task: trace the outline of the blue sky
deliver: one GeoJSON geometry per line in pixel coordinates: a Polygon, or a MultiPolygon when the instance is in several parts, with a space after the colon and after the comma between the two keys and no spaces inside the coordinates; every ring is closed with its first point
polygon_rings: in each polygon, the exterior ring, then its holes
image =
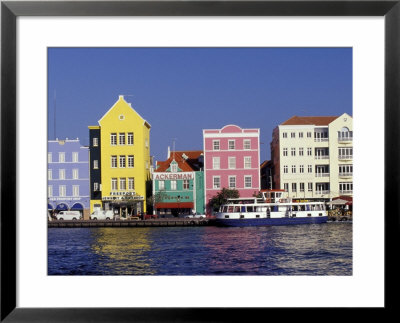
{"type": "Polygon", "coordinates": [[[345,112],[352,115],[352,48],[48,48],[48,137],[51,141],[55,136],[61,139],[78,137],[83,145],[88,145],[88,125],[97,125],[99,120],[117,100],[119,95],[123,95],[136,111],[151,124],[151,155],[155,156],[155,160],[165,160],[168,146],[173,146],[173,140],[177,150],[202,150],[202,129],[220,128],[228,124],[234,124],[246,128],[260,128],[261,161],[270,158],[269,145],[271,141],[273,128],[293,116],[307,116],[340,115],[345,112]],[[54,113],[56,109],[56,127],[54,127],[54,113]]]}

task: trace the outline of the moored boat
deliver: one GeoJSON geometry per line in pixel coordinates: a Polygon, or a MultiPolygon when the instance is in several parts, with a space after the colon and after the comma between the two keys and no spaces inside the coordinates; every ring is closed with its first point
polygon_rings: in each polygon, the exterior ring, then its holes
{"type": "Polygon", "coordinates": [[[216,224],[223,226],[263,226],[282,225],[305,224],[317,224],[327,222],[328,217],[324,202],[300,201],[295,202],[288,198],[284,197],[285,191],[281,190],[261,190],[262,198],[243,198],[229,199],[226,204],[222,205],[218,213],[216,213],[216,224]]]}

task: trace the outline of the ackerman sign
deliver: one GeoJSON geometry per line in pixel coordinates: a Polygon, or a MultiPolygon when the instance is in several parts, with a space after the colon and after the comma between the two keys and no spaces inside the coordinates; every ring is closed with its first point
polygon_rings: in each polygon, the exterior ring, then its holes
{"type": "Polygon", "coordinates": [[[153,175],[153,179],[156,180],[193,180],[194,178],[194,173],[192,172],[171,173],[161,173],[154,172],[153,175]]]}

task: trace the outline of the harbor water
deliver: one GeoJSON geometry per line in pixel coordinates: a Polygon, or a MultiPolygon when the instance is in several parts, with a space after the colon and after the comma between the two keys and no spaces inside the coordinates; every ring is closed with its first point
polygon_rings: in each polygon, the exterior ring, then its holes
{"type": "Polygon", "coordinates": [[[352,222],[334,222],[322,224],[282,226],[232,228],[208,226],[191,227],[107,228],[48,228],[48,275],[55,275],[237,275],[335,275],[339,276],[352,275],[352,222]]]}

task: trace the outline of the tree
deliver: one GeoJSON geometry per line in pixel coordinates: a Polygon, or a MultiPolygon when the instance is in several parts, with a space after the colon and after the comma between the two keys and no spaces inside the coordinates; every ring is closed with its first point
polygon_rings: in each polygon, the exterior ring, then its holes
{"type": "Polygon", "coordinates": [[[210,199],[209,203],[209,207],[213,209],[213,211],[218,211],[221,205],[226,203],[229,198],[239,198],[240,196],[239,191],[235,189],[230,189],[224,188],[219,192],[214,196],[214,197],[210,199]]]}

